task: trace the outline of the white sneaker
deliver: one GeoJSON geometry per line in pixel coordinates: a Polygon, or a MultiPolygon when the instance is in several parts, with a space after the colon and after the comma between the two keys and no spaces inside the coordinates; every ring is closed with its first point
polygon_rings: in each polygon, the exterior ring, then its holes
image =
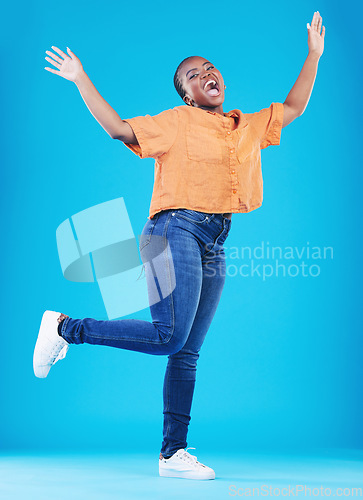
{"type": "Polygon", "coordinates": [[[196,449],[191,447],[177,450],[169,459],[162,458],[160,454],[159,463],[159,475],[165,477],[173,477],[189,479],[197,479],[201,480],[210,479],[215,479],[215,473],[213,469],[197,461],[197,457],[192,455],[187,452],[188,449],[196,449]]]}
{"type": "Polygon", "coordinates": [[[46,310],[43,315],[33,357],[33,368],[36,377],[43,378],[47,377],[51,366],[61,359],[63,359],[66,355],[70,344],[58,334],[58,319],[61,314],[62,313],[46,310]]]}

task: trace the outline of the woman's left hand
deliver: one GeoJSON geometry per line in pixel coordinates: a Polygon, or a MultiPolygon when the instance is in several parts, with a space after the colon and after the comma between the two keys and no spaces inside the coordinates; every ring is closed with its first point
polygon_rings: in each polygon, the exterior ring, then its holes
{"type": "Polygon", "coordinates": [[[308,34],[308,42],[309,52],[317,54],[320,58],[324,50],[324,46],[325,26],[322,26],[322,18],[319,12],[314,12],[312,21],[311,26],[307,22],[308,34]]]}

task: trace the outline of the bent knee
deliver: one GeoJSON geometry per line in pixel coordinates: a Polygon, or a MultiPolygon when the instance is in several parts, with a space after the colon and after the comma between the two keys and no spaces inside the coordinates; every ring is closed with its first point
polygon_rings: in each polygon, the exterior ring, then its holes
{"type": "Polygon", "coordinates": [[[170,355],[176,354],[178,352],[182,349],[185,343],[185,340],[178,339],[175,335],[172,335],[169,340],[164,343],[163,346],[163,350],[165,354],[170,355]]]}

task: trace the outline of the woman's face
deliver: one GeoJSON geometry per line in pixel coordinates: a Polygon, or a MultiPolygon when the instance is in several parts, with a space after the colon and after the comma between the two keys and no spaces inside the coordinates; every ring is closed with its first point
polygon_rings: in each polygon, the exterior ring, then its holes
{"type": "Polygon", "coordinates": [[[201,57],[194,57],[184,63],[180,71],[180,77],[186,94],[183,100],[188,104],[203,108],[211,109],[221,107],[224,100],[224,81],[220,72],[207,60],[201,57]]]}

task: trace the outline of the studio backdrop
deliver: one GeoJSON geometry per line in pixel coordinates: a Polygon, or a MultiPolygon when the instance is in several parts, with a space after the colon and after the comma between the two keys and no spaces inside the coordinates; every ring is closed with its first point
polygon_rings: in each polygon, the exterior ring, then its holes
{"type": "MultiPolygon", "coordinates": [[[[162,438],[162,384],[168,358],[101,346],[72,345],[65,359],[55,365],[46,379],[37,379],[33,374],[32,356],[43,312],[48,308],[76,318],[152,320],[145,302],[141,261],[138,252],[139,237],[148,217],[154,177],[154,159],[139,159],[120,141],[111,139],[90,114],[74,84],[46,71],[45,51],[53,45],[65,51],[67,46],[79,57],[97,89],[123,119],[157,113],[183,104],[172,83],[177,64],[190,54],[206,57],[222,72],[227,88],[223,109],[253,113],[285,99],[307,56],[307,23],[315,9],[323,15],[328,45],[320,60],[312,96],[304,114],[282,130],[280,145],[261,151],[264,192],[263,206],[247,214],[234,214],[225,250],[227,261],[226,282],[218,308],[200,353],[188,442],[190,446],[236,451],[246,449],[362,448],[362,303],[361,228],[362,201],[361,122],[361,56],[357,22],[362,16],[362,5],[352,2],[258,2],[195,2],[189,6],[164,2],[138,2],[137,7],[128,2],[89,3],[64,1],[60,7],[41,1],[5,6],[0,37],[2,60],[1,152],[2,268],[0,447],[4,450],[104,450],[159,451],[162,438]],[[78,245],[84,245],[84,255],[103,247],[114,243],[133,260],[128,269],[103,268],[98,280],[74,278],[94,276],[95,267],[70,269],[81,255],[78,245]],[[89,242],[73,237],[83,227],[78,215],[114,201],[121,200],[119,216],[107,229],[106,239],[89,242]],[[122,281],[109,284],[116,272],[133,272],[135,280],[140,276],[140,292],[123,290],[122,281]],[[126,301],[134,292],[141,299],[132,313],[126,301]]],[[[102,252],[98,263],[106,264],[102,252]]]]}

